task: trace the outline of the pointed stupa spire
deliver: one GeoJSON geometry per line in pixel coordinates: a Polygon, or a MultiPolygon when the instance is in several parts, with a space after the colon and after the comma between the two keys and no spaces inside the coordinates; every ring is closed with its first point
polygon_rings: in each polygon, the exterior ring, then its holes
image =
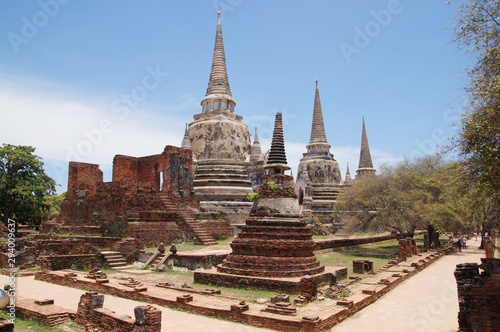
{"type": "Polygon", "coordinates": [[[284,173],[284,170],[287,170],[291,168],[287,165],[287,160],[285,151],[283,131],[282,118],[282,112],[276,113],[274,130],[273,135],[270,152],[268,157],[267,162],[265,169],[273,169],[275,173],[284,173]]]}
{"type": "Polygon", "coordinates": [[[236,103],[232,97],[227,72],[225,55],[221,24],[220,12],[218,12],[218,16],[216,34],[213,56],[209,81],[205,97],[201,103],[202,107],[202,113],[207,113],[212,111],[225,110],[230,111],[232,115],[227,115],[241,121],[241,117],[234,114],[234,110],[236,103]]]}
{"type": "Polygon", "coordinates": [[[211,71],[206,96],[214,94],[224,94],[232,97],[229,84],[227,72],[225,55],[221,25],[220,12],[218,12],[218,17],[214,50],[211,71]]]}
{"type": "Polygon", "coordinates": [[[349,168],[349,163],[347,163],[347,169],[345,177],[344,184],[347,185],[351,184],[352,180],[351,174],[349,168]]]}
{"type": "Polygon", "coordinates": [[[314,101],[313,114],[313,119],[312,124],[310,141],[307,147],[309,153],[319,151],[324,151],[329,152],[330,145],[328,144],[326,136],[324,123],[321,104],[319,89],[318,84],[318,80],[316,80],[315,97],[314,101]]]}
{"type": "Polygon", "coordinates": [[[318,80],[316,80],[316,86],[314,103],[312,128],[311,131],[310,144],[321,143],[327,143],[327,140],[325,130],[323,117],[320,97],[318,84],[318,80]]]}
{"type": "Polygon", "coordinates": [[[186,123],[185,133],[181,144],[181,148],[190,149],[191,147],[190,141],[188,133],[188,124],[186,123]]]}
{"type": "Polygon", "coordinates": [[[251,160],[255,160],[259,158],[262,153],[261,146],[258,137],[257,127],[255,127],[255,134],[254,141],[252,145],[251,158],[251,160]]]}
{"type": "Polygon", "coordinates": [[[364,119],[364,116],[363,118],[362,137],[359,164],[357,172],[358,176],[362,173],[375,173],[375,169],[373,168],[373,164],[370,152],[366,130],[364,119]]]}

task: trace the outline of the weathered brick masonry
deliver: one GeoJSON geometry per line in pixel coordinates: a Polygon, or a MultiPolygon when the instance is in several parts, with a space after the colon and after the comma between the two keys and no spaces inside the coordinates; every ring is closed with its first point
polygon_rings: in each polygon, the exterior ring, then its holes
{"type": "Polygon", "coordinates": [[[155,245],[161,242],[170,243],[181,237],[181,231],[176,224],[178,217],[172,214],[154,218],[146,214],[164,210],[163,197],[169,197],[189,201],[192,196],[192,154],[190,150],[167,145],[161,154],[137,158],[123,155],[116,155],[113,161],[113,177],[112,182],[103,182],[103,175],[98,165],[78,162],[70,162],[69,166],[68,189],[66,200],[62,203],[61,212],[58,220],[62,225],[47,224],[46,231],[55,231],[59,226],[62,231],[69,231],[86,234],[102,234],[122,237],[129,236],[135,237],[147,246],[155,245]],[[140,212],[142,219],[133,218],[140,212]],[[133,219],[130,223],[129,217],[133,219]]]}
{"type": "Polygon", "coordinates": [[[495,332],[500,330],[500,259],[490,258],[481,258],[482,264],[471,263],[457,264],[455,272],[455,277],[457,282],[459,302],[459,311],[458,315],[459,331],[470,331],[495,332]],[[483,272],[479,273],[479,268],[483,269],[483,272]]]}
{"type": "Polygon", "coordinates": [[[135,320],[128,316],[123,317],[116,314],[111,310],[103,308],[104,300],[104,295],[100,295],[93,290],[82,295],[79,302],[75,321],[84,326],[88,326],[97,327],[105,331],[126,332],[161,332],[161,311],[149,305],[139,306],[134,309],[135,320]]]}

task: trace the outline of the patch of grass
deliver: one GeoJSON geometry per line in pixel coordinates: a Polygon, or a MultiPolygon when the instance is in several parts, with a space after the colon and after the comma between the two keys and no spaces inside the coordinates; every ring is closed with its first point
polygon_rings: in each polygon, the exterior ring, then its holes
{"type": "Polygon", "coordinates": [[[192,279],[193,277],[193,271],[185,271],[175,270],[167,269],[158,273],[164,273],[170,275],[177,275],[186,276],[192,279]]]}
{"type": "Polygon", "coordinates": [[[370,245],[365,245],[361,247],[354,248],[343,250],[315,252],[317,257],[321,263],[327,266],[333,266],[348,267],[348,274],[352,274],[352,261],[363,259],[373,261],[375,271],[387,264],[388,261],[397,257],[398,253],[398,241],[394,240],[386,243],[370,245]]]}

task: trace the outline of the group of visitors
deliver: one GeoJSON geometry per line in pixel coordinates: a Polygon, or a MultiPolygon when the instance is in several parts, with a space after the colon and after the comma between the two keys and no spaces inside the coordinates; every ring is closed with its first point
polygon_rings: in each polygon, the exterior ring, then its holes
{"type": "Polygon", "coordinates": [[[458,239],[456,243],[457,246],[460,252],[463,250],[461,249],[466,249],[467,245],[466,247],[467,239],[465,235],[464,236],[458,239]]]}

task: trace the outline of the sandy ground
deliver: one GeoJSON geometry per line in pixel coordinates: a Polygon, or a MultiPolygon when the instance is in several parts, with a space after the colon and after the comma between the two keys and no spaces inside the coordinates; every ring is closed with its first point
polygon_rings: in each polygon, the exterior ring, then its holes
{"type": "Polygon", "coordinates": [[[467,242],[469,248],[460,252],[443,257],[430,266],[404,282],[372,304],[333,328],[333,332],[361,331],[380,332],[392,331],[407,332],[418,331],[435,332],[456,332],[458,328],[458,301],[456,281],[453,273],[457,264],[464,263],[480,263],[480,258],[484,257],[484,250],[477,250],[480,243],[479,238],[478,241],[471,240],[467,242]]]}

